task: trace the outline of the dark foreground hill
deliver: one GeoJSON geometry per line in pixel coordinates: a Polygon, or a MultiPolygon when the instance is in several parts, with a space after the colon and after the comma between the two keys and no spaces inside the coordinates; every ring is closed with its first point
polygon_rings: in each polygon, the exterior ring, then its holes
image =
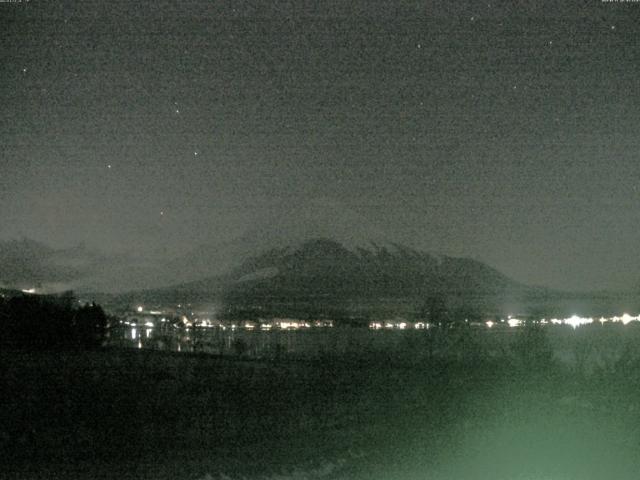
{"type": "MultiPolygon", "coordinates": [[[[632,348],[622,361],[610,360],[610,368],[588,372],[540,359],[523,365],[519,351],[499,350],[494,357],[486,353],[485,330],[451,330],[447,334],[464,340],[464,355],[446,360],[423,356],[434,329],[411,337],[421,343],[401,343],[401,350],[355,351],[347,356],[327,356],[322,362],[298,362],[286,357],[279,361],[259,362],[141,350],[84,350],[36,352],[0,349],[0,391],[7,392],[0,410],[0,470],[2,479],[264,480],[453,480],[561,479],[566,480],[635,480],[640,467],[640,443],[638,399],[640,360],[632,348]],[[414,358],[408,367],[403,359],[414,358]]],[[[594,328],[594,346],[609,337],[605,329],[594,328]]],[[[624,328],[630,345],[637,341],[637,332],[624,328]]],[[[585,345],[575,334],[570,344],[585,345]]]]}

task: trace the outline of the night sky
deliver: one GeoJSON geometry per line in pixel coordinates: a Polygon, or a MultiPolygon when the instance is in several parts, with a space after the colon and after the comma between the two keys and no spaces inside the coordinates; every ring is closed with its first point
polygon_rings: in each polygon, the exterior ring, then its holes
{"type": "Polygon", "coordinates": [[[292,206],[325,205],[336,218],[353,215],[400,242],[431,251],[481,259],[519,281],[569,289],[630,287],[638,284],[640,241],[640,147],[640,3],[565,2],[279,1],[122,1],[0,3],[0,239],[28,237],[59,248],[82,243],[107,253],[126,252],[136,259],[181,255],[201,244],[228,241],[267,219],[289,215],[292,206]]]}

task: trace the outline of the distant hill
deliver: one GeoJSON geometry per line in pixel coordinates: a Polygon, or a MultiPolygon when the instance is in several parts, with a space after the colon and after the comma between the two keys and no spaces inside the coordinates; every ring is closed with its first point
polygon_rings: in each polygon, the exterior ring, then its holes
{"type": "Polygon", "coordinates": [[[136,288],[147,288],[157,286],[153,283],[148,280],[157,278],[159,269],[140,265],[140,261],[123,254],[106,254],[87,247],[83,244],[62,248],[56,248],[41,242],[26,238],[19,239],[0,240],[0,288],[15,289],[33,289],[40,294],[53,294],[69,290],[84,291],[111,291],[114,284],[124,291],[136,288]]]}
{"type": "Polygon", "coordinates": [[[317,317],[322,316],[374,317],[393,315],[418,315],[427,298],[437,295],[446,298],[450,309],[464,310],[470,315],[494,311],[506,297],[534,295],[536,290],[510,279],[496,270],[476,260],[433,255],[397,244],[378,244],[373,242],[360,246],[347,246],[325,237],[304,241],[296,245],[270,249],[248,257],[228,273],[166,288],[139,292],[137,298],[149,301],[216,302],[225,314],[249,317],[289,315],[317,317]]]}
{"type": "Polygon", "coordinates": [[[21,296],[25,294],[22,291],[13,289],[1,288],[0,289],[0,298],[4,298],[8,299],[17,296],[21,296]]]}
{"type": "Polygon", "coordinates": [[[57,250],[41,243],[24,238],[18,240],[0,241],[0,287],[4,286],[8,288],[31,288],[64,284],[73,280],[82,274],[85,262],[78,261],[79,255],[79,249],[57,250]]]}

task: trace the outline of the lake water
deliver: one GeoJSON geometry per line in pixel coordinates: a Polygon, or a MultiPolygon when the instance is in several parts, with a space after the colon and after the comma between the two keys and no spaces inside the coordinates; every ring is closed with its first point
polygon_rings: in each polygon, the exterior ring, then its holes
{"type": "Polygon", "coordinates": [[[198,352],[222,355],[241,355],[257,358],[272,358],[284,355],[294,356],[317,357],[328,354],[344,354],[369,350],[402,348],[408,337],[418,338],[423,332],[413,331],[393,331],[375,332],[365,328],[313,328],[297,329],[249,330],[242,328],[192,328],[176,329],[170,326],[162,328],[139,326],[118,326],[110,332],[109,344],[115,346],[183,352],[198,352]]]}
{"type": "MultiPolygon", "coordinates": [[[[263,330],[239,328],[176,328],[170,325],[162,325],[158,327],[121,325],[111,330],[108,343],[113,346],[180,352],[192,352],[253,358],[279,358],[283,357],[316,358],[368,354],[398,359],[408,362],[422,362],[430,355],[460,358],[469,355],[481,355],[486,356],[501,355],[505,350],[510,348],[520,329],[516,328],[472,328],[455,332],[441,333],[432,331],[408,329],[374,330],[366,328],[338,327],[263,330]]],[[[625,355],[637,354],[640,343],[640,328],[636,325],[620,325],[607,326],[593,325],[574,329],[567,326],[547,326],[547,339],[556,359],[565,364],[588,369],[611,366],[625,355]]]]}

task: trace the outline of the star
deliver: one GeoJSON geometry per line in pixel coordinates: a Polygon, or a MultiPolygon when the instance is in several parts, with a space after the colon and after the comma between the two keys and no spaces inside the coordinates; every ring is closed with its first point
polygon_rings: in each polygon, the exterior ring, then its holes
{"type": "Polygon", "coordinates": [[[422,46],[419,42],[417,45],[418,50],[419,49],[423,48],[422,47],[422,46]]]}
{"type": "Polygon", "coordinates": [[[160,211],[160,216],[164,216],[164,211],[160,211]]]}
{"type": "Polygon", "coordinates": [[[178,114],[180,113],[180,110],[179,109],[175,109],[175,113],[178,114]]]}
{"type": "Polygon", "coordinates": [[[198,152],[196,151],[194,151],[194,156],[198,156],[198,152]]]}
{"type": "Polygon", "coordinates": [[[27,68],[26,67],[22,69],[22,72],[25,73],[27,72],[27,68]]]}
{"type": "Polygon", "coordinates": [[[616,28],[616,26],[615,25],[611,25],[611,30],[615,30],[616,28]]]}
{"type": "Polygon", "coordinates": [[[111,169],[112,167],[111,163],[110,165],[109,163],[107,166],[108,169],[111,169]]]}

